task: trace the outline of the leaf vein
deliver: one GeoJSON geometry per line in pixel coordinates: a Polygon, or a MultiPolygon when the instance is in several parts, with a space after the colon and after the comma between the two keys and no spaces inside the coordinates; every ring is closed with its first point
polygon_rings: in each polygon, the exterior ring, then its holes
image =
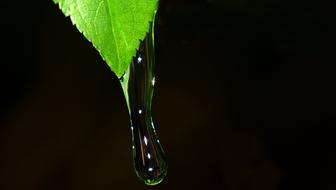
{"type": "Polygon", "coordinates": [[[114,25],[112,20],[111,7],[108,0],[103,0],[107,6],[107,11],[110,18],[110,23],[109,21],[111,28],[112,34],[116,45],[116,50],[117,54],[118,62],[121,60],[120,55],[119,48],[117,46],[118,46],[116,38],[114,25]]]}

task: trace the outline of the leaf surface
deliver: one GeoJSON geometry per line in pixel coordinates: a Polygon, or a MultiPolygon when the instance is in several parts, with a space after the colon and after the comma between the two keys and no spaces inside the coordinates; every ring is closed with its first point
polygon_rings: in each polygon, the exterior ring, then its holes
{"type": "Polygon", "coordinates": [[[140,44],[140,40],[143,40],[150,27],[150,22],[153,22],[155,11],[157,10],[158,0],[52,0],[60,6],[60,8],[66,16],[70,16],[72,22],[85,37],[90,41],[110,67],[113,72],[119,77],[121,77],[128,67],[140,44]]]}

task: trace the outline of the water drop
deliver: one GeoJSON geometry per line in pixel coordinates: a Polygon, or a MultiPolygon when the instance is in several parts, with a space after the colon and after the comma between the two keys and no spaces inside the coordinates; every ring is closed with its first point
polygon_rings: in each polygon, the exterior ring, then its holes
{"type": "Polygon", "coordinates": [[[120,80],[125,96],[130,116],[131,123],[132,143],[133,159],[135,172],[139,178],[143,180],[148,185],[155,185],[160,183],[166,175],[167,171],[167,164],[165,158],[164,152],[157,135],[155,129],[151,114],[151,106],[155,81],[154,72],[154,66],[155,62],[154,53],[154,48],[153,29],[150,30],[143,42],[142,41],[137,53],[125,74],[123,76],[120,80]]]}

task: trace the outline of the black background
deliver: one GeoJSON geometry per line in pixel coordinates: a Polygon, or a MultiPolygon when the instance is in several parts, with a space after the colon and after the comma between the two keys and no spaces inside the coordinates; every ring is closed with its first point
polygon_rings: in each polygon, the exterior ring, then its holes
{"type": "Polygon", "coordinates": [[[51,0],[21,1],[1,0],[0,5],[1,10],[0,104],[0,189],[50,190],[123,189],[194,189],[259,190],[336,189],[335,136],[333,129],[336,125],[335,73],[336,69],[334,57],[332,6],[323,1],[227,0],[161,0],[156,32],[157,82],[153,105],[154,118],[169,164],[168,176],[164,182],[157,187],[147,188],[137,179],[132,169],[128,115],[119,82],[92,47],[61,13],[51,0]]]}

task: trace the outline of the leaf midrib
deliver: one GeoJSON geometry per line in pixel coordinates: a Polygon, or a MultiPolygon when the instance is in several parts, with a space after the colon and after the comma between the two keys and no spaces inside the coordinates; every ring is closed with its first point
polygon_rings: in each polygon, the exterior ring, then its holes
{"type": "MultiPolygon", "coordinates": [[[[112,20],[111,7],[108,1],[109,0],[103,0],[107,6],[107,11],[110,18],[109,21],[111,27],[112,35],[114,39],[116,46],[115,44],[116,48],[118,62],[120,62],[121,58],[120,57],[119,47],[118,49],[119,44],[117,42],[115,34],[114,27],[112,20]]],[[[119,68],[119,65],[118,66],[119,68]]]]}

